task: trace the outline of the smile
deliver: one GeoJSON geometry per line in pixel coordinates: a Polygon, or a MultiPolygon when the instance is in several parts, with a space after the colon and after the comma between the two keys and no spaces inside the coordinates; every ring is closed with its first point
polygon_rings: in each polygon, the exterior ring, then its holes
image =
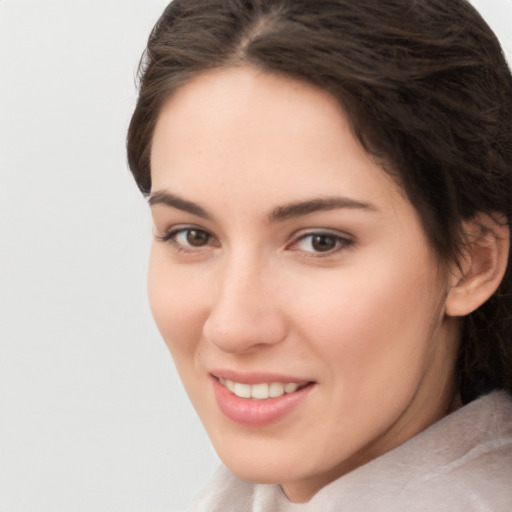
{"type": "Polygon", "coordinates": [[[240,383],[220,377],[218,379],[220,383],[236,396],[242,398],[258,400],[265,400],[269,398],[275,398],[280,397],[286,394],[292,393],[307,385],[291,382],[287,383],[277,382],[252,384],[240,383]]]}
{"type": "MultiPolygon", "coordinates": [[[[237,423],[255,427],[263,427],[277,422],[293,413],[296,409],[300,409],[300,404],[306,401],[311,392],[316,386],[316,382],[309,381],[295,382],[291,379],[287,382],[283,382],[268,376],[268,382],[257,381],[253,383],[243,383],[223,377],[211,375],[211,382],[215,398],[221,412],[228,418],[237,423]]],[[[254,375],[249,378],[246,374],[245,379],[257,379],[254,375]]]]}

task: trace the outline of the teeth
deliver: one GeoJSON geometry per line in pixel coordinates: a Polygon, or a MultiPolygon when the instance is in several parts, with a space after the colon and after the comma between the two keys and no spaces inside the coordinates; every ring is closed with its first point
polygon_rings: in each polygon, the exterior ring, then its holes
{"type": "Polygon", "coordinates": [[[269,396],[272,397],[278,397],[283,395],[285,391],[283,383],[275,382],[270,384],[269,389],[269,396]]]}
{"type": "Polygon", "coordinates": [[[234,382],[223,378],[219,378],[219,382],[238,397],[245,398],[251,398],[257,400],[263,400],[269,398],[279,397],[285,394],[292,393],[298,390],[302,386],[297,383],[284,383],[278,382],[253,384],[253,385],[234,382]]]}
{"type": "Polygon", "coordinates": [[[255,399],[267,399],[269,396],[269,385],[264,383],[260,383],[262,384],[257,384],[250,386],[251,390],[251,397],[255,399]]]}
{"type": "Polygon", "coordinates": [[[251,398],[251,385],[248,384],[236,383],[234,385],[234,394],[239,397],[244,398],[251,398]]]}
{"type": "Polygon", "coordinates": [[[298,389],[299,385],[295,383],[287,383],[286,385],[285,383],[284,389],[285,393],[290,393],[294,392],[298,389]]]}

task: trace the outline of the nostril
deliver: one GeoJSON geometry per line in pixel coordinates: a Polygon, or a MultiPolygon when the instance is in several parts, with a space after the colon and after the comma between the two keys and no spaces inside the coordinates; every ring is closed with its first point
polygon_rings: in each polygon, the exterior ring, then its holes
{"type": "Polygon", "coordinates": [[[221,316],[218,311],[210,316],[205,322],[203,328],[204,337],[210,342],[223,351],[231,353],[239,353],[254,350],[260,347],[276,344],[280,342],[286,338],[286,326],[284,322],[277,313],[263,312],[239,315],[223,313],[221,316]]]}

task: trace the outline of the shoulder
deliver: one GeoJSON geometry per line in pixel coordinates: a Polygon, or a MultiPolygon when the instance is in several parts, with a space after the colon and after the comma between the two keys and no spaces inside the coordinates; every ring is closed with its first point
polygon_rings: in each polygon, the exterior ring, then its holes
{"type": "Polygon", "coordinates": [[[213,512],[222,510],[227,504],[229,507],[223,509],[228,512],[236,509],[232,507],[240,507],[239,510],[245,510],[241,505],[249,499],[252,492],[251,485],[241,481],[236,478],[223,466],[221,466],[202,490],[196,497],[187,512],[213,512]]]}
{"type": "Polygon", "coordinates": [[[344,476],[319,492],[310,503],[311,509],[333,512],[344,509],[354,512],[365,512],[372,510],[382,512],[433,512],[510,512],[512,501],[512,400],[505,392],[495,392],[471,403],[445,418],[397,448],[344,476]]]}
{"type": "MultiPolygon", "coordinates": [[[[446,456],[436,464],[430,465],[427,470],[408,481],[403,491],[404,495],[420,503],[415,510],[422,511],[421,501],[432,504],[432,496],[438,501],[436,510],[457,511],[481,511],[510,512],[512,501],[512,398],[504,392],[495,392],[467,406],[452,418],[447,420],[444,426],[441,422],[437,428],[432,430],[432,450],[437,444],[446,456]]],[[[426,460],[430,457],[430,453],[424,453],[426,460]]]]}
{"type": "Polygon", "coordinates": [[[273,485],[255,484],[241,480],[235,476],[226,468],[222,466],[217,471],[207,485],[197,496],[187,512],[278,512],[283,499],[279,486],[273,485]]]}

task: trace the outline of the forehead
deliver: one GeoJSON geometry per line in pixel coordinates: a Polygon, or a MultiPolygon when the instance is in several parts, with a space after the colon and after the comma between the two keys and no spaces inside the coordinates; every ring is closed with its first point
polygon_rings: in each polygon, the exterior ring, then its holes
{"type": "Polygon", "coordinates": [[[210,200],[213,187],[223,188],[226,199],[233,201],[235,195],[247,196],[246,209],[253,196],[277,203],[300,199],[304,196],[339,194],[367,202],[379,202],[389,208],[394,206],[401,191],[355,139],[343,110],[336,99],[326,91],[306,83],[285,76],[268,73],[251,68],[235,68],[202,74],[181,88],[164,104],[155,130],[151,154],[153,192],[161,189],[170,190],[181,195],[194,195],[194,200],[210,200]]]}
{"type": "MultiPolygon", "coordinates": [[[[266,72],[249,67],[216,70],[199,75],[176,91],[162,108],[155,132],[155,139],[162,130],[164,118],[166,135],[173,138],[179,137],[181,142],[193,141],[197,153],[199,149],[214,149],[223,135],[229,134],[234,149],[246,150],[249,141],[262,145],[275,141],[276,157],[285,149],[282,138],[276,135],[283,135],[282,128],[286,126],[286,135],[291,140],[303,136],[316,146],[318,152],[322,152],[326,133],[313,138],[314,134],[310,127],[318,128],[321,119],[324,132],[330,132],[330,138],[337,136],[336,129],[326,130],[328,124],[338,128],[344,128],[345,118],[336,99],[322,89],[286,76],[266,72]]],[[[152,162],[156,158],[153,151],[152,162]]]]}

